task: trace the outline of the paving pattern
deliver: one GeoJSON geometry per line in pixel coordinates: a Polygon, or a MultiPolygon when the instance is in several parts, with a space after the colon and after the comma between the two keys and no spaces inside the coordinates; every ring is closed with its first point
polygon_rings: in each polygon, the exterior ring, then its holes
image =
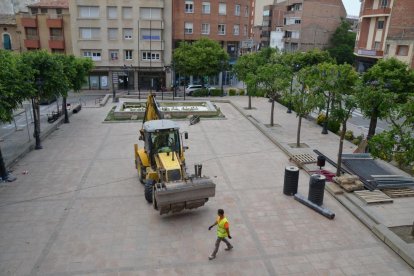
{"type": "MultiPolygon", "coordinates": [[[[138,181],[133,162],[133,143],[137,143],[137,133],[141,123],[102,124],[110,105],[101,109],[86,109],[71,118],[71,124],[62,126],[43,143],[44,150],[31,152],[15,166],[16,182],[0,185],[0,275],[286,275],[356,275],[364,274],[387,275],[413,275],[414,271],[326,192],[324,204],[336,213],[335,220],[329,220],[282,193],[284,168],[291,164],[285,154],[260,133],[249,121],[228,104],[218,104],[226,116],[226,120],[204,120],[190,127],[187,121],[179,121],[181,129],[189,132],[188,149],[186,157],[189,170],[193,170],[193,164],[202,162],[204,174],[212,177],[217,185],[216,197],[212,199],[203,208],[162,217],[144,201],[144,188],[138,181]],[[217,208],[224,208],[230,221],[234,250],[226,253],[223,246],[213,262],[206,259],[214,248],[215,232],[207,229],[214,220],[217,208]],[[27,169],[28,174],[20,174],[27,169]]],[[[307,195],[309,177],[301,171],[299,193],[307,195]]]]}

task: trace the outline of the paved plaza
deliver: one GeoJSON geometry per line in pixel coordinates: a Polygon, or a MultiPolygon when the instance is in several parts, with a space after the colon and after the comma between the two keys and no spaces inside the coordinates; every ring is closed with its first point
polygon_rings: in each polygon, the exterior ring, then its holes
{"type": "MultiPolygon", "coordinates": [[[[202,119],[200,123],[192,126],[186,121],[178,121],[182,131],[188,131],[186,159],[188,170],[192,173],[195,163],[203,163],[203,174],[211,177],[216,184],[216,196],[199,209],[161,216],[144,200],[144,187],[139,183],[134,165],[133,144],[137,142],[141,123],[102,123],[113,103],[101,108],[85,109],[71,118],[71,124],[62,125],[43,142],[43,150],[30,152],[13,167],[18,181],[0,185],[0,275],[223,275],[414,275],[414,270],[326,191],[324,205],[337,214],[334,220],[329,220],[282,193],[285,167],[292,164],[286,154],[259,131],[255,126],[229,103],[217,103],[226,119],[202,119]],[[218,208],[223,208],[229,220],[234,250],[227,252],[222,244],[216,259],[209,262],[208,257],[214,248],[215,231],[208,231],[208,226],[214,222],[218,208]]],[[[338,139],[334,134],[322,135],[313,122],[303,121],[302,141],[312,148],[318,147],[332,157],[337,151],[338,139]]],[[[278,104],[274,122],[280,124],[271,131],[285,143],[295,143],[296,136],[285,134],[296,127],[294,114],[287,115],[278,104]]],[[[252,104],[258,108],[248,112],[263,124],[269,121],[270,105],[266,99],[254,99],[252,104]]],[[[309,176],[301,170],[298,192],[307,197],[309,176]]],[[[234,104],[242,108],[247,104],[247,97],[234,97],[234,104]]],[[[352,152],[354,146],[346,142],[344,152],[352,152]]]]}

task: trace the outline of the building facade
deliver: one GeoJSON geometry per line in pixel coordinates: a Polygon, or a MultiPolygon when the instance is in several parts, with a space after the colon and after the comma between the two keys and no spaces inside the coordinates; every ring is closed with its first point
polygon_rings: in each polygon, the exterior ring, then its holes
{"type": "Polygon", "coordinates": [[[87,89],[98,89],[153,90],[160,90],[164,87],[169,87],[172,81],[168,72],[171,63],[172,43],[172,1],[146,0],[70,0],[69,9],[71,16],[71,29],[74,55],[88,57],[94,61],[95,67],[88,80],[87,89]]]}
{"type": "Polygon", "coordinates": [[[341,0],[287,0],[285,1],[275,0],[274,4],[265,6],[263,10],[263,19],[260,45],[265,47],[276,46],[281,50],[288,51],[306,51],[314,48],[318,48],[322,49],[328,47],[330,38],[340,24],[342,19],[346,19],[346,11],[341,0]]]}
{"type": "Polygon", "coordinates": [[[28,5],[28,12],[20,12],[16,14],[17,32],[22,35],[23,43],[19,46],[22,51],[31,50],[36,50],[43,49],[53,53],[63,53],[68,54],[72,53],[72,43],[70,31],[70,19],[68,5],[68,0],[64,1],[50,1],[44,0],[34,4],[28,5]]]}
{"type": "Polygon", "coordinates": [[[360,72],[364,72],[380,59],[385,58],[394,57],[408,64],[414,69],[414,1],[410,0],[361,0],[361,8],[359,22],[359,26],[354,53],[356,57],[357,69],[360,72]]]}
{"type": "Polygon", "coordinates": [[[14,15],[8,14],[0,14],[0,32],[1,38],[0,43],[1,41],[0,49],[11,50],[11,51],[22,52],[22,40],[21,33],[17,28],[16,20],[14,15]]]}

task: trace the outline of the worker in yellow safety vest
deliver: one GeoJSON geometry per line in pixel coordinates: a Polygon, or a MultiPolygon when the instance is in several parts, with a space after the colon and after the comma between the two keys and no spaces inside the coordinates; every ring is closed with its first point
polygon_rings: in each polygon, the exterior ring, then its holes
{"type": "Polygon", "coordinates": [[[230,235],[229,227],[229,223],[227,219],[224,215],[224,210],[222,209],[218,209],[218,216],[216,222],[208,228],[210,230],[215,226],[217,225],[217,239],[215,244],[215,248],[213,252],[209,257],[209,260],[213,260],[215,258],[219,248],[220,242],[222,241],[227,244],[227,248],[224,250],[228,251],[232,249],[233,247],[230,243],[226,238],[233,239],[230,235]]]}

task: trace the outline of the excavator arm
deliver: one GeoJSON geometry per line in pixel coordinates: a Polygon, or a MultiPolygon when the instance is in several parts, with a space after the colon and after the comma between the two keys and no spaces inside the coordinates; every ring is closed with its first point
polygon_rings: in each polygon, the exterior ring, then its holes
{"type": "Polygon", "coordinates": [[[145,112],[143,120],[143,124],[147,121],[155,120],[159,120],[163,119],[163,115],[159,109],[159,108],[154,95],[151,93],[150,92],[147,98],[147,99],[145,112]]]}

